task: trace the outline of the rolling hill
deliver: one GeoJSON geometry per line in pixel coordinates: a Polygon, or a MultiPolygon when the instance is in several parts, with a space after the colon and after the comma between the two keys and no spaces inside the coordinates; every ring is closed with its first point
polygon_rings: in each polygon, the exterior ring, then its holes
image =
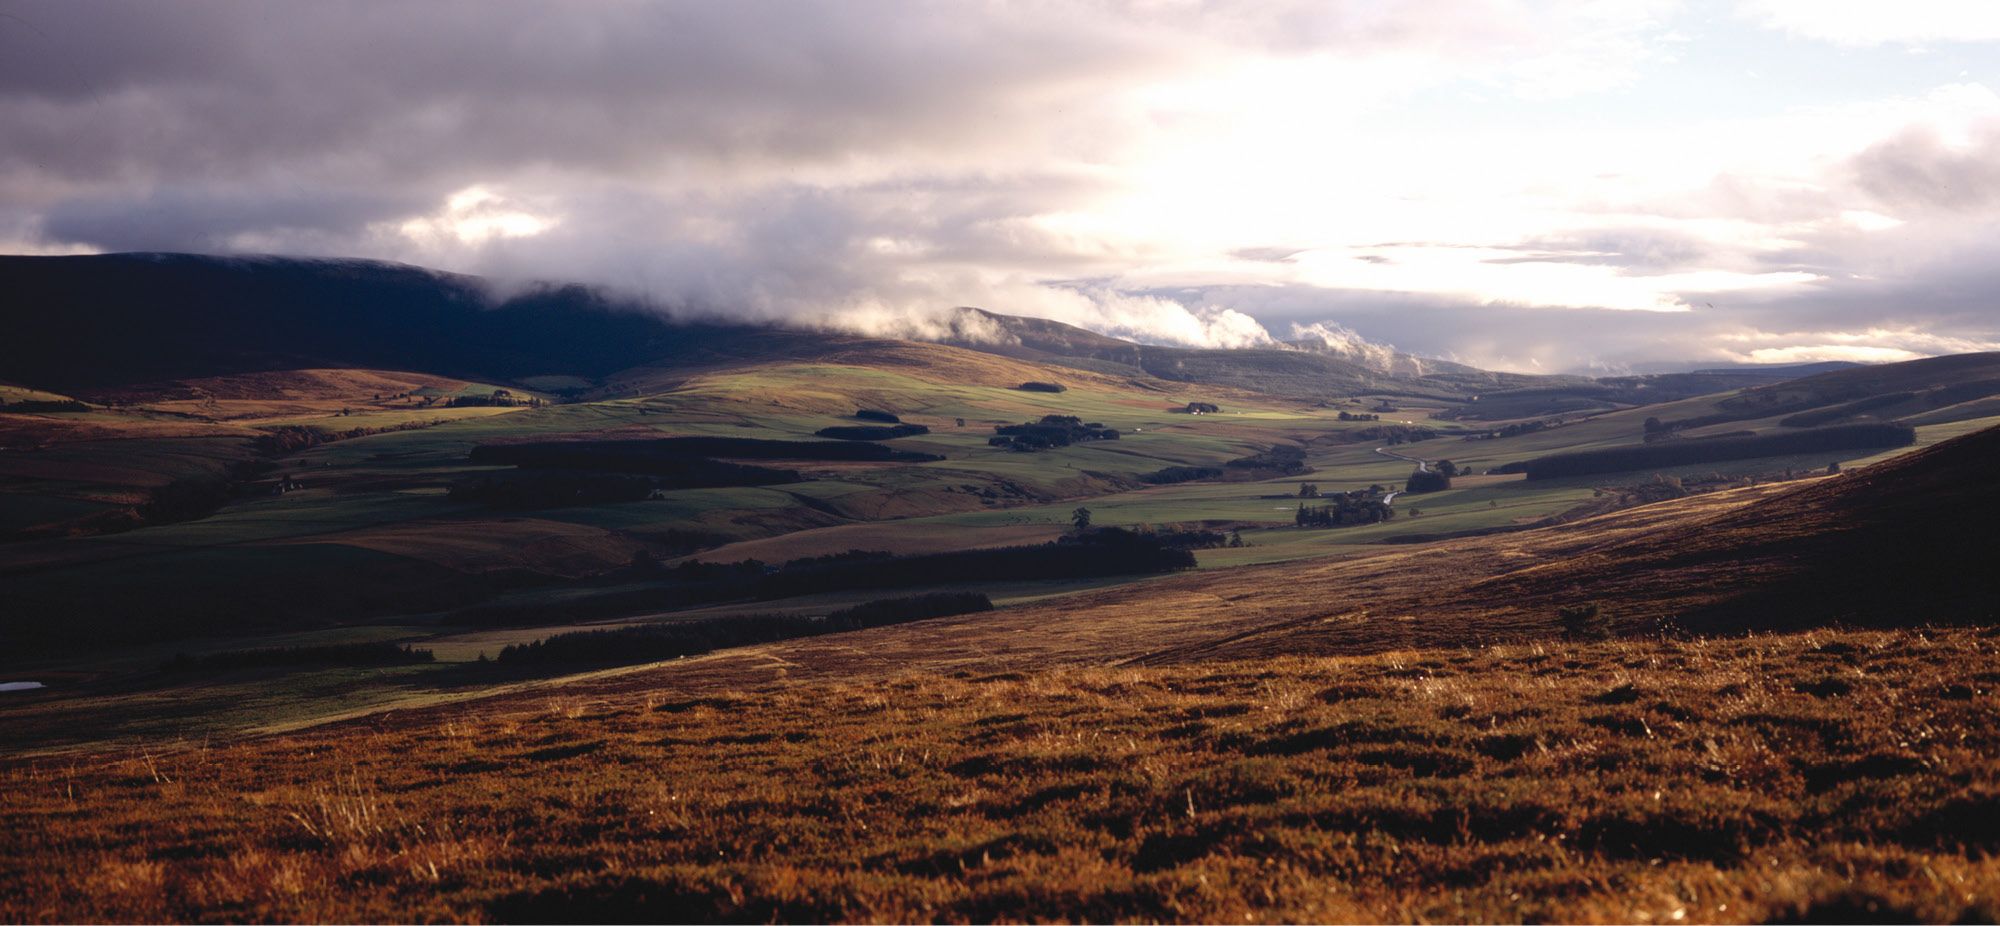
{"type": "MultiPolygon", "coordinates": [[[[0,342],[0,378],[66,393],[157,381],[308,368],[404,370],[471,380],[514,383],[550,376],[596,379],[634,367],[681,367],[817,357],[868,340],[775,327],[671,322],[659,309],[582,286],[552,284],[504,294],[477,278],[376,261],[164,254],[112,254],[62,257],[0,257],[0,287],[10,294],[6,339],[0,342]]],[[[1235,388],[1312,401],[1379,394],[1456,403],[1483,396],[1475,418],[1516,417],[1662,401],[1770,382],[1783,371],[1715,371],[1604,379],[1500,373],[1399,354],[1382,370],[1333,352],[1297,348],[1224,350],[1134,344],[1057,322],[961,308],[944,343],[1042,364],[1235,388]]]]}
{"type": "MultiPolygon", "coordinates": [[[[1627,639],[1589,642],[1508,614],[1577,600],[1724,603],[1853,564],[1942,602],[1994,601],[1989,577],[1943,561],[1912,575],[1878,571],[1887,545],[1931,530],[1948,542],[1985,523],[1998,493],[1978,478],[2000,435],[1990,430],[1838,478],[1679,500],[1538,531],[1499,551],[1449,545],[1355,561],[1188,576],[1073,601],[764,645],[259,738],[8,763],[0,816],[22,851],[0,856],[0,914],[12,919],[382,919],[391,911],[460,921],[987,920],[1024,908],[1058,919],[1769,921],[1988,921],[2000,904],[1993,821],[2000,799],[1994,716],[2000,661],[1988,612],[1885,606],[1873,622],[1903,629],[1684,637],[1613,612],[1627,639]],[[1974,628],[1928,627],[1938,615],[1978,620],[1974,628]]],[[[1769,601],[1811,624],[1854,617],[1823,598],[1786,596],[1769,601]]]]}
{"type": "Polygon", "coordinates": [[[1442,365],[1389,375],[1328,352],[1157,349],[1049,322],[964,310],[961,345],[667,321],[574,287],[491,301],[479,281],[372,263],[116,256],[0,261],[19,338],[1,342],[0,471],[0,673],[46,686],[0,692],[0,920],[992,920],[1019,912],[1088,920],[1989,920],[2000,907],[1997,588],[1989,565],[2000,357],[1980,355],[1838,370],[1704,371],[1609,379],[1513,377],[1442,365]],[[1910,432],[1916,443],[1530,480],[1490,471],[1568,452],[1678,447],[1855,426],[1910,432]],[[1314,528],[1298,514],[1335,493],[1380,507],[1384,520],[1314,528]],[[1411,469],[1449,459],[1481,474],[1412,492],[1411,469]]]}

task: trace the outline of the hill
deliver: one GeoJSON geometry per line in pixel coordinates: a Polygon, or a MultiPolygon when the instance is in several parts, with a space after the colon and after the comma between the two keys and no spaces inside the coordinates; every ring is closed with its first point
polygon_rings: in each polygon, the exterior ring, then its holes
{"type": "Polygon", "coordinates": [[[543,690],[465,708],[385,717],[276,738],[4,765],[0,809],[13,851],[0,854],[0,917],[12,921],[290,921],[683,922],[995,921],[1026,912],[1049,920],[1775,922],[1985,922],[2000,914],[2000,863],[1994,855],[2000,740],[1990,709],[2000,665],[1989,637],[1954,631],[1474,649],[1175,667],[901,673],[814,684],[716,690],[659,672],[652,687],[609,695],[543,690]]]}
{"type": "MultiPolygon", "coordinates": [[[[1986,359],[1835,371],[1765,402],[1742,390],[1508,431],[1441,421],[1451,389],[1407,380],[1402,421],[1358,420],[1315,402],[1149,374],[1096,335],[1031,323],[1016,353],[769,330],[679,327],[578,299],[579,353],[530,364],[539,310],[423,301],[451,288],[396,268],[287,265],[301,296],[343,273],[470,331],[434,365],[385,365],[422,346],[352,341],[327,295],[287,327],[153,366],[142,384],[77,372],[76,393],[9,392],[42,405],[0,423],[36,439],[6,452],[0,514],[32,527],[71,513],[55,501],[128,506],[140,522],[98,537],[33,536],[3,547],[7,676],[48,682],[2,701],[0,920],[989,920],[1022,914],[1072,919],[1545,920],[1991,919],[2000,905],[1993,581],[1983,540],[2000,511],[1987,476],[2000,439],[1963,408],[1920,398],[1982,388],[1986,359]],[[1740,428],[1785,431],[1784,416],[1894,394],[1961,418],[1917,426],[1922,449],[1838,476],[1754,484],[1606,512],[1619,486],[1481,476],[1397,504],[1395,520],[1333,531],[1293,526],[1305,488],[1383,494],[1421,457],[1497,462],[1644,440],[1644,418],[1756,413],[1672,430],[1675,442],[1740,428]],[[1155,544],[1248,535],[1243,546],[1202,546],[1194,572],[941,583],[938,553],[1055,541],[1081,506],[1155,544]],[[562,497],[534,510],[490,506],[462,489],[493,478],[581,493],[573,465],[670,445],[783,463],[751,485],[646,484],[630,499],[562,497]],[[525,671],[484,657],[609,624],[627,640],[704,627],[737,644],[671,661],[525,671]],[[904,556],[912,589],[992,597],[999,609],[783,640],[757,629],[811,624],[895,593],[835,580],[895,574],[885,549],[904,556]],[[1118,436],[1032,453],[993,446],[994,431],[1054,414],[1118,436]],[[864,409],[930,430],[837,453],[802,443],[864,409]],[[189,481],[222,486],[212,508],[148,520],[163,498],[121,497],[189,481]],[[501,466],[492,447],[589,449],[559,467],[501,466]],[[1602,626],[1565,627],[1562,609],[1596,604],[1602,626]]],[[[1227,375],[1307,389],[1338,359],[1274,350],[1227,375]]],[[[200,341],[126,306],[133,334],[200,341]]],[[[1134,346],[1138,363],[1208,361],[1134,346]]],[[[1035,560],[1074,560],[1075,547],[1029,547],[1035,560]]],[[[1793,460],[1745,462],[1744,481],[1793,460]]]]}
{"type": "Polygon", "coordinates": [[[69,257],[0,257],[0,284],[10,295],[6,339],[0,339],[0,367],[14,380],[69,391],[169,380],[294,369],[339,368],[406,370],[465,379],[510,381],[551,374],[596,377],[649,362],[695,364],[748,356],[763,359],[817,352],[824,336],[771,328],[669,323],[664,316],[580,286],[552,286],[498,299],[476,278],[375,261],[274,258],[221,258],[174,254],[113,254],[69,257]]]}
{"type": "Polygon", "coordinates": [[[1632,634],[1671,632],[1734,633],[1832,626],[1912,627],[1944,623],[1992,623],[2000,612],[2000,584],[1987,566],[1986,540],[2000,516],[2000,488],[1988,473],[2000,447],[2000,428],[1990,428],[1850,473],[1791,484],[1764,485],[1651,504],[1589,519],[1506,535],[1442,542],[1430,548],[1330,566],[1305,566],[1280,579],[1280,567],[1203,577],[1208,591],[1246,608],[1297,613],[1300,617],[1244,630],[1230,638],[1159,652],[1150,661],[1263,657],[1291,653],[1355,653],[1407,647],[1562,638],[1561,608],[1597,604],[1609,632],[1632,634]]]}
{"type": "Polygon", "coordinates": [[[1686,626],[1709,631],[1845,623],[1881,626],[1945,622],[1990,622],[2000,617],[2000,579],[1990,569],[1989,537],[2000,522],[2000,485],[1993,466],[2000,457],[2000,428],[1990,428],[1843,475],[1823,479],[1724,514],[1691,520],[1581,555],[1493,586],[1495,595],[1570,587],[1579,596],[1603,595],[1609,608],[1626,593],[1657,600],[1670,584],[1700,585],[1723,599],[1693,608],[1677,619],[1686,626]],[[1616,576],[1616,588],[1600,588],[1595,575],[1616,576]]]}
{"type": "Polygon", "coordinates": [[[1235,920],[1986,921],[2000,909],[1993,817],[2000,805],[1992,583],[1977,543],[2000,495],[1980,478],[2000,440],[1991,429],[1844,476],[1671,501],[1486,542],[1181,577],[1064,601],[725,652],[265,738],[6,763],[0,818],[23,851],[0,855],[0,915],[10,919],[573,920],[988,920],[1026,909],[1051,918],[1235,920]],[[1605,603],[1621,641],[1568,641],[1551,611],[1585,599],[1605,603]],[[1741,618],[1723,638],[1661,633],[1655,618],[1695,606],[1741,618]],[[1736,634],[1828,622],[1892,625],[1906,629],[1736,634]]]}
{"type": "Polygon", "coordinates": [[[960,308],[947,342],[978,350],[1108,372],[1142,373],[1168,380],[1224,385],[1269,394],[1317,400],[1354,395],[1393,395],[1457,401],[1480,389],[1513,388],[1567,379],[1483,371],[1453,363],[1393,354],[1383,364],[1371,365],[1337,353],[1294,345],[1266,348],[1208,349],[1147,345],[1111,338],[1053,320],[1009,316],[974,308],[960,308]]]}
{"type": "MultiPolygon", "coordinates": [[[[502,295],[477,278],[376,261],[164,254],[111,254],[57,257],[0,257],[0,283],[13,297],[0,350],[0,370],[25,385],[70,392],[159,381],[310,368],[404,370],[478,381],[521,383],[543,377],[596,379],[624,369],[812,358],[856,339],[774,327],[672,322],[655,307],[582,286],[550,284],[502,295]]],[[[1057,322],[962,308],[943,343],[1042,364],[1219,386],[1316,401],[1371,394],[1460,404],[1478,395],[1484,403],[1468,416],[1493,420],[1657,402],[1771,382],[1777,371],[1710,371],[1601,379],[1497,373],[1398,353],[1371,364],[1337,352],[1293,345],[1263,349],[1219,350],[1140,345],[1057,322]]]]}

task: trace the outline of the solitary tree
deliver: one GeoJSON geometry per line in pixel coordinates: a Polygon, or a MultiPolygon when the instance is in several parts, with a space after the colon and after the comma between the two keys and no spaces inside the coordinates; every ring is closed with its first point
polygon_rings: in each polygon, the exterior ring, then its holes
{"type": "Polygon", "coordinates": [[[1091,513],[1088,508],[1079,506],[1072,512],[1071,519],[1075,531],[1079,533],[1087,531],[1091,524],[1091,513]]]}

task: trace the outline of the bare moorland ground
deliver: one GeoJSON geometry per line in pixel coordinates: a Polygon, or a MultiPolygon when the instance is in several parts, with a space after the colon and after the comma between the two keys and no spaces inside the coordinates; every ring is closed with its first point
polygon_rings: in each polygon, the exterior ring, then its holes
{"type": "MultiPolygon", "coordinates": [[[[1934,516],[1953,498],[1958,518],[1926,522],[1943,537],[1978,520],[1990,493],[1957,478],[1998,437],[1981,434],[1838,480],[1704,495],[1462,548],[1448,544],[1340,563],[1259,567],[1168,579],[1049,605],[764,646],[261,739],[44,757],[7,763],[0,807],[0,918],[12,920],[1185,920],[1986,921],[2000,913],[2000,633],[1992,625],[1576,642],[1557,636],[1547,605],[1614,590],[1657,608],[1728,604],[1811,577],[1824,559],[1726,573],[1727,552],[1781,560],[1787,544],[1843,538],[1878,553],[1887,510],[1934,516]],[[1814,513],[1820,518],[1791,532],[1756,525],[1814,513]],[[1358,655],[1273,655],[1341,646],[1358,655]]],[[[1978,600],[1979,584],[1908,574],[1947,601],[1978,600]]],[[[1919,626],[1932,611],[1920,600],[1879,619],[1919,626]]]]}
{"type": "Polygon", "coordinates": [[[1557,643],[1169,667],[931,674],[688,695],[667,688],[588,698],[559,692],[226,746],[12,764],[0,805],[0,920],[656,921],[1089,919],[1745,922],[1799,918],[1988,922],[2000,913],[2000,635],[1962,630],[1811,633],[1731,639],[1557,643]]]}
{"type": "MultiPolygon", "coordinates": [[[[1997,500],[1986,474],[2000,450],[1998,430],[1834,478],[1717,492],[1537,530],[1399,547],[1341,547],[1337,557],[1156,578],[984,614],[723,651],[701,658],[546,679],[464,663],[370,701],[402,681],[387,671],[327,672],[300,686],[289,712],[242,705],[248,686],[297,682],[281,668],[159,682],[137,655],[129,680],[13,695],[0,742],[68,751],[0,760],[0,920],[1103,920],[1990,920],[2000,913],[1996,578],[1985,558],[1997,500]],[[1616,642],[1564,640],[1558,609],[1597,603],[1616,642]],[[234,710],[237,726],[277,736],[156,739],[234,710]],[[132,745],[105,746],[106,729],[137,718],[132,745]],[[1815,630],[1829,621],[1893,629],[1815,630]]],[[[723,357],[569,383],[589,401],[339,441],[272,461],[308,474],[306,490],[234,501],[214,516],[86,540],[46,540],[9,548],[20,575],[51,564],[130,582],[142,564],[202,581],[179,602],[313,602],[340,618],[378,598],[383,617],[450,606],[450,577],[519,569],[582,577],[693,527],[735,543],[710,553],[778,558],[894,536],[914,550],[1046,535],[1085,497],[1108,519],[1256,525],[1246,559],[1310,539],[1377,535],[1297,532],[1272,487],[1128,488],[1133,476],[1169,464],[1217,464],[1279,441],[1308,445],[1329,486],[1395,482],[1408,467],[1326,422],[1336,410],[1205,386],[1049,368],[947,347],[802,341],[789,362],[723,357]],[[483,440],[639,434],[806,436],[860,407],[892,408],[935,432],[908,444],[951,457],[922,467],[816,464],[813,483],[513,516],[452,505],[444,488],[483,440]],[[1024,456],[985,448],[990,427],[1053,411],[1133,426],[1117,443],[1024,456]],[[1219,400],[1230,413],[1195,419],[1169,409],[1189,399],[1219,400]],[[1060,400],[1012,387],[1042,377],[1070,383],[1060,400]],[[264,572],[280,594],[256,598],[244,586],[264,572]]],[[[39,449],[16,478],[79,482],[73,501],[130,506],[153,483],[239,463],[260,425],[319,419],[376,428],[432,422],[395,393],[470,386],[420,374],[296,371],[172,383],[140,409],[9,416],[39,449]]],[[[1535,488],[1484,476],[1439,496],[1413,497],[1396,530],[1518,527],[1593,493],[1591,485],[1550,486],[1538,505],[1502,507],[1535,488]]],[[[1632,442],[1655,407],[1611,413],[1512,438],[1419,447],[1481,463],[1576,445],[1632,442]]],[[[115,613],[147,631],[176,596],[115,588],[104,609],[55,595],[74,621],[115,613]]],[[[427,628],[325,627],[400,641],[427,628]]]]}

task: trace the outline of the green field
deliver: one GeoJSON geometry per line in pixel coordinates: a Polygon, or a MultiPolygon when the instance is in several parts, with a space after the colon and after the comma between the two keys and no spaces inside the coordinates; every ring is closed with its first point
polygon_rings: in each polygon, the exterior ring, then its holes
{"type": "MultiPolygon", "coordinates": [[[[1398,410],[1377,421],[1338,421],[1339,410],[1373,407],[1370,399],[1333,407],[1208,387],[1041,370],[995,360],[968,374],[913,364],[771,363],[669,376],[645,370],[599,382],[560,377],[416,393],[484,395],[499,387],[546,401],[541,407],[363,407],[260,418],[248,425],[130,407],[69,414],[31,434],[38,445],[0,458],[0,532],[59,525],[143,505],[148,493],[175,480],[229,474],[246,465],[296,487],[280,494],[249,482],[212,515],[83,537],[43,534],[11,545],[0,567],[23,621],[53,621],[93,640],[88,656],[31,647],[0,654],[0,672],[75,681],[91,693],[29,718],[0,713],[48,745],[186,730],[268,728],[393,705],[416,705],[469,696],[504,682],[466,672],[479,655],[561,631],[563,622],[486,629],[460,624],[459,609],[483,603],[530,611],[580,606],[603,622],[672,619],[690,614],[821,613],[884,595],[859,591],[659,612],[640,607],[600,615],[593,602],[646,591],[647,584],[600,580],[640,555],[732,562],[751,548],[765,561],[879,548],[890,530],[900,554],[1046,541],[1067,528],[1076,507],[1088,507],[1097,526],[1235,531],[1245,544],[1198,551],[1199,569],[1365,553],[1389,542],[1527,527],[1653,478],[1653,471],[1545,481],[1475,476],[1446,491],[1396,497],[1389,522],[1316,530],[1293,526],[1302,482],[1328,493],[1404,485],[1413,459],[1450,460],[1472,473],[1557,452],[1639,443],[1646,419],[1712,415],[1726,395],[1568,417],[1540,432],[1472,440],[1495,423],[1440,420],[1448,402],[1398,410]],[[506,511],[447,497],[454,480],[495,469],[466,460],[473,447],[497,440],[685,435],[803,440],[863,408],[889,410],[932,431],[892,445],[946,458],[921,464],[785,463],[807,480],[779,486],[664,490],[648,501],[506,511]],[[433,647],[438,663],[389,669],[244,672],[186,687],[151,670],[175,653],[360,641],[403,641],[433,647]],[[1119,430],[1120,438],[1025,454],[987,445],[994,426],[1069,414],[1119,430]],[[1277,446],[1304,447],[1308,474],[1147,486],[1139,477],[1170,466],[1220,466],[1277,446]],[[294,424],[383,431],[264,458],[251,449],[259,429],[294,424]],[[1387,447],[1352,432],[1401,423],[1434,429],[1437,438],[1387,447]],[[181,685],[206,720],[192,727],[161,713],[163,685],[181,685]],[[1070,385],[1064,394],[1023,392],[1010,383],[1056,377],[1070,385]],[[1192,399],[1219,403],[1221,413],[1193,416],[1179,410],[1192,399]]],[[[1778,478],[1877,461],[1907,449],[1744,460],[1662,472],[1688,481],[1778,478]]],[[[2000,423],[1977,401],[1918,415],[1919,447],[2000,423]]],[[[988,583],[976,588],[1003,606],[1080,593],[1132,579],[988,583]]],[[[1691,429],[1688,435],[1781,429],[1776,415],[1691,429]]]]}

